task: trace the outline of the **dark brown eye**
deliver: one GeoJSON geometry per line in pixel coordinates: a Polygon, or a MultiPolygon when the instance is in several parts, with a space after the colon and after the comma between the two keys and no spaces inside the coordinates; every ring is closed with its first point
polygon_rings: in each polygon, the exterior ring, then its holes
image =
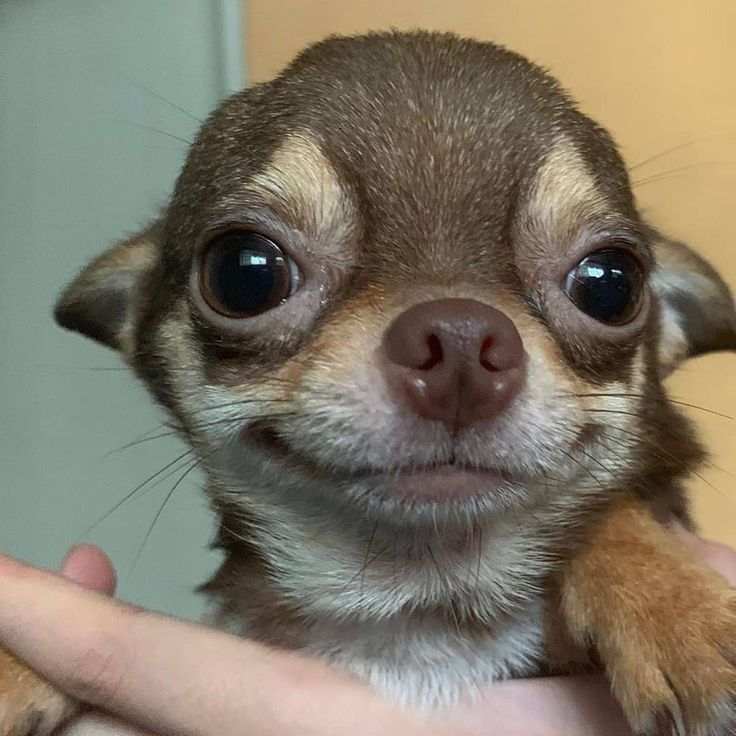
{"type": "Polygon", "coordinates": [[[643,269],[636,257],[623,248],[608,248],[594,252],[587,256],[570,271],[566,278],[564,286],[565,293],[580,310],[603,323],[616,326],[624,325],[632,321],[638,314],[643,299],[645,278],[643,269]]]}
{"type": "Polygon", "coordinates": [[[298,266],[281,249],[276,243],[261,235],[247,230],[231,230],[216,236],[206,248],[203,253],[200,271],[200,287],[203,298],[212,309],[221,314],[233,318],[245,318],[254,316],[274,308],[289,298],[298,285],[299,277],[298,266]]]}

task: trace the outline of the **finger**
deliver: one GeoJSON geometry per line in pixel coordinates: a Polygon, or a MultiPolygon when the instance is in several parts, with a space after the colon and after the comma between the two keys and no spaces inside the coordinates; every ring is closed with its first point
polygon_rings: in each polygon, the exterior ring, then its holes
{"type": "Polygon", "coordinates": [[[109,595],[114,595],[117,583],[116,573],[111,561],[103,551],[91,545],[76,545],[69,550],[62,564],[61,572],[64,577],[85,587],[109,595]]]}
{"type": "Polygon", "coordinates": [[[707,564],[726,578],[730,584],[736,586],[736,551],[721,543],[703,539],[695,534],[685,529],[680,524],[676,524],[672,526],[676,534],[707,564]]]}
{"type": "Polygon", "coordinates": [[[473,734],[503,734],[507,736],[546,736],[554,734],[595,734],[599,736],[633,736],[620,707],[611,696],[610,686],[601,676],[570,676],[507,681],[491,684],[471,702],[452,707],[437,716],[464,733],[473,734]]]}
{"type": "Polygon", "coordinates": [[[189,733],[217,736],[241,736],[250,729],[261,736],[362,735],[377,734],[437,734],[426,725],[409,719],[370,693],[365,687],[318,664],[289,653],[271,650],[255,643],[152,614],[132,611],[101,595],[70,584],[59,577],[0,556],[0,641],[65,693],[161,735],[189,733]]]}
{"type": "Polygon", "coordinates": [[[702,544],[701,553],[702,557],[706,563],[712,567],[725,577],[732,586],[736,585],[736,552],[726,545],[708,540],[703,540],[702,544]]]}

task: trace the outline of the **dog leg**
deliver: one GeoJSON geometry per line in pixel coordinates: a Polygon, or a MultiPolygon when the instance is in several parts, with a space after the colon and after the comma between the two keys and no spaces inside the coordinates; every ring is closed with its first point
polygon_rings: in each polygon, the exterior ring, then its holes
{"type": "Polygon", "coordinates": [[[560,596],[561,613],[574,642],[581,647],[594,645],[609,677],[614,694],[620,702],[633,728],[640,733],[656,733],[664,721],[678,726],[689,736],[717,736],[736,733],[736,593],[718,574],[698,561],[677,536],[656,521],[644,503],[628,498],[607,512],[563,572],[560,596]]]}
{"type": "Polygon", "coordinates": [[[61,694],[6,651],[0,651],[0,736],[46,736],[73,714],[76,707],[72,700],[61,694]]]}

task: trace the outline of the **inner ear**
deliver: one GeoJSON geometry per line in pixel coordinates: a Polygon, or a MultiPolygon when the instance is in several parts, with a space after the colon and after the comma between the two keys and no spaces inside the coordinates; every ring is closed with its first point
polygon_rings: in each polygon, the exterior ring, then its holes
{"type": "Polygon", "coordinates": [[[668,376],[684,359],[716,351],[736,351],[736,306],[730,289],[712,265],[684,244],[662,238],[655,246],[657,266],[652,278],[652,287],[660,302],[661,310],[661,335],[659,349],[661,373],[668,376]]]}
{"type": "Polygon", "coordinates": [[[54,309],[55,320],[63,327],[80,333],[105,345],[126,352],[130,347],[130,337],[134,320],[139,283],[144,275],[152,268],[155,261],[160,230],[160,223],[155,223],[139,233],[116,244],[89,264],[63,291],[54,309]]]}

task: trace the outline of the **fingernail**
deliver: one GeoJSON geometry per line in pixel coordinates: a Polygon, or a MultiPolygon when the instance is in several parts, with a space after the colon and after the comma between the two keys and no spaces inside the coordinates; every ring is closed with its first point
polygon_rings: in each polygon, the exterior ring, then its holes
{"type": "Polygon", "coordinates": [[[63,572],[67,565],[70,559],[73,555],[82,545],[78,544],[74,544],[65,554],[59,567],[60,571],[63,572]]]}

